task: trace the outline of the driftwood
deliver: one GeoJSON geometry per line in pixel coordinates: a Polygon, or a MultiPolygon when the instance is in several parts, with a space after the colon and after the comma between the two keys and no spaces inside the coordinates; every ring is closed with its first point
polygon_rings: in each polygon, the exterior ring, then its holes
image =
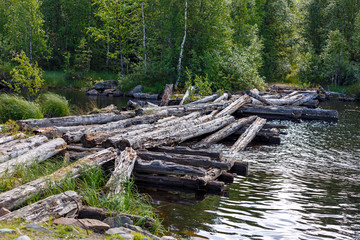
{"type": "Polygon", "coordinates": [[[83,169],[90,167],[100,166],[111,161],[114,161],[117,157],[116,151],[112,148],[109,148],[91,155],[87,156],[68,166],[60,169],[51,174],[37,179],[33,181],[17,187],[6,192],[0,193],[0,208],[4,207],[10,210],[23,204],[34,196],[39,194],[43,191],[49,188],[54,181],[59,182],[67,177],[74,178],[78,177],[83,169]]]}
{"type": "Polygon", "coordinates": [[[144,99],[157,100],[159,98],[159,94],[142,93],[134,93],[133,96],[136,99],[144,99]]]}
{"type": "Polygon", "coordinates": [[[255,120],[256,116],[251,116],[246,118],[242,118],[227,126],[220,130],[205,138],[198,143],[194,145],[195,148],[208,147],[212,144],[216,143],[229,136],[236,132],[244,126],[249,123],[250,123],[255,120]]]}
{"type": "Polygon", "coordinates": [[[310,94],[306,96],[305,96],[302,98],[293,103],[292,104],[292,105],[297,106],[301,105],[305,103],[318,97],[318,94],[314,93],[315,94],[310,94]]]}
{"type": "Polygon", "coordinates": [[[230,152],[236,152],[244,150],[246,147],[253,139],[256,135],[261,129],[266,122],[266,119],[263,119],[258,117],[249,127],[239,138],[230,149],[230,152]]]}
{"type": "Polygon", "coordinates": [[[173,86],[173,84],[166,84],[163,96],[161,101],[160,106],[167,106],[169,102],[170,98],[172,94],[173,86]]]}
{"type": "Polygon", "coordinates": [[[104,148],[89,148],[73,145],[69,145],[68,144],[67,149],[71,151],[81,152],[88,151],[95,152],[104,150],[104,148]]]}
{"type": "Polygon", "coordinates": [[[57,138],[39,146],[16,158],[10,160],[4,163],[0,164],[0,176],[4,175],[5,173],[10,174],[12,174],[15,170],[18,165],[23,166],[27,166],[33,163],[37,163],[45,160],[57,154],[66,148],[66,144],[64,140],[61,138],[57,138]]]}
{"type": "Polygon", "coordinates": [[[4,134],[4,135],[0,137],[0,145],[2,144],[6,144],[5,143],[13,141],[17,139],[24,138],[26,137],[25,134],[21,133],[13,135],[9,134],[4,134]]]}
{"type": "Polygon", "coordinates": [[[243,95],[225,108],[217,114],[216,113],[216,117],[222,117],[224,116],[233,114],[236,110],[245,104],[250,98],[248,95],[243,95]]]}
{"type": "Polygon", "coordinates": [[[122,184],[128,179],[130,179],[130,177],[133,171],[135,163],[137,159],[137,155],[135,151],[131,148],[126,148],[123,152],[122,150],[120,157],[116,159],[115,166],[115,168],[109,180],[106,185],[109,189],[109,191],[115,193],[115,194],[119,193],[123,191],[123,187],[122,184]]]}
{"type": "Polygon", "coordinates": [[[154,188],[158,186],[169,186],[173,188],[196,190],[199,190],[200,185],[200,181],[196,179],[186,178],[181,178],[173,176],[164,176],[152,175],[146,174],[134,173],[134,178],[137,185],[145,186],[149,186],[152,188],[154,188]]]}
{"type": "Polygon", "coordinates": [[[194,91],[194,87],[192,86],[190,86],[186,91],[180,103],[179,104],[180,106],[184,104],[184,103],[190,95],[190,93],[194,91]]]}
{"type": "Polygon", "coordinates": [[[205,98],[192,102],[191,102],[186,105],[200,104],[207,103],[213,101],[218,98],[218,94],[214,94],[214,95],[203,97],[205,98]]]}
{"type": "Polygon", "coordinates": [[[19,156],[40,145],[48,141],[48,138],[44,136],[33,136],[33,137],[22,139],[16,140],[0,145],[0,163],[4,162],[11,159],[19,156]]]}
{"type": "Polygon", "coordinates": [[[246,94],[259,101],[266,105],[274,105],[274,104],[261,96],[254,90],[249,90],[245,92],[247,93],[246,94]]]}
{"type": "Polygon", "coordinates": [[[0,221],[8,221],[20,218],[26,221],[31,222],[44,222],[49,220],[53,218],[57,218],[63,216],[69,217],[71,218],[75,217],[78,208],[76,207],[81,205],[81,196],[73,191],[67,191],[64,193],[58,194],[39,201],[12,212],[0,217],[0,221]]]}
{"type": "Polygon", "coordinates": [[[213,159],[220,160],[222,157],[222,152],[213,152],[206,149],[202,150],[201,149],[195,150],[191,149],[188,147],[178,146],[174,147],[160,146],[161,147],[156,147],[151,149],[151,151],[161,152],[165,153],[182,154],[187,155],[204,156],[209,157],[213,159]]]}
{"type": "Polygon", "coordinates": [[[229,94],[227,93],[225,93],[213,101],[215,103],[222,102],[220,101],[227,100],[229,98],[229,94]]]}

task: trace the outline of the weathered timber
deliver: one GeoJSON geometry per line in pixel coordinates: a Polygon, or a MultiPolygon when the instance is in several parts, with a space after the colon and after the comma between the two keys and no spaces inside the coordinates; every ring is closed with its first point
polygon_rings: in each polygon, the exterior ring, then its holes
{"type": "Polygon", "coordinates": [[[145,184],[143,185],[149,184],[153,187],[160,186],[167,186],[176,187],[180,189],[184,188],[194,190],[199,190],[199,186],[200,187],[204,185],[201,185],[201,181],[196,180],[198,179],[194,179],[183,177],[183,178],[172,176],[162,176],[156,175],[144,174],[136,173],[136,171],[133,175],[136,182],[135,181],[136,184],[140,183],[145,184]]]}
{"type": "Polygon", "coordinates": [[[319,106],[319,100],[315,99],[313,100],[311,100],[304,103],[299,106],[303,106],[309,108],[318,108],[319,106]]]}
{"type": "Polygon", "coordinates": [[[4,207],[11,210],[25,203],[34,196],[39,196],[41,192],[47,190],[50,186],[53,181],[60,182],[67,177],[74,178],[78,177],[83,169],[90,167],[100,166],[111,161],[114,161],[117,157],[116,150],[112,148],[109,148],[91,155],[89,155],[66,167],[60,169],[51,174],[37,179],[12,189],[6,192],[0,193],[0,208],[4,207]]]}
{"type": "Polygon", "coordinates": [[[217,115],[216,113],[216,117],[222,117],[224,116],[233,114],[236,110],[245,104],[250,98],[248,95],[243,95],[226,107],[220,112],[217,115]]]}
{"type": "Polygon", "coordinates": [[[199,148],[205,147],[208,148],[211,144],[216,143],[229,136],[241,129],[245,125],[250,123],[255,120],[256,116],[251,116],[246,118],[242,118],[232,123],[220,130],[205,138],[198,143],[192,147],[199,148]]]}
{"type": "Polygon", "coordinates": [[[223,94],[212,102],[216,103],[221,102],[221,101],[226,100],[229,98],[229,94],[227,93],[225,93],[223,94]]]}
{"type": "Polygon", "coordinates": [[[8,161],[4,163],[0,164],[0,176],[4,175],[5,173],[9,174],[13,173],[18,165],[25,166],[27,166],[33,163],[37,163],[45,160],[55,155],[66,148],[66,144],[64,140],[61,138],[57,138],[39,146],[31,150],[26,153],[8,161]]]}
{"type": "Polygon", "coordinates": [[[187,155],[204,156],[209,157],[213,159],[220,160],[222,157],[222,152],[213,152],[206,149],[203,150],[201,149],[194,150],[188,147],[179,146],[171,147],[164,146],[161,146],[153,148],[150,150],[152,151],[167,153],[180,154],[187,155]]]}
{"type": "MultiPolygon", "coordinates": [[[[282,98],[278,99],[274,98],[267,98],[266,100],[273,105],[281,106],[282,105],[291,105],[298,101],[305,96],[301,94],[298,94],[288,98],[282,98]]],[[[252,104],[262,104],[262,102],[257,100],[258,99],[253,99],[252,102],[252,104]]]]}
{"type": "Polygon", "coordinates": [[[190,166],[177,164],[172,162],[168,162],[157,160],[148,161],[144,161],[138,158],[135,164],[134,169],[135,172],[152,174],[171,175],[177,175],[198,176],[205,176],[205,170],[199,167],[190,166]]]}
{"type": "Polygon", "coordinates": [[[8,221],[20,218],[26,221],[31,222],[44,222],[49,220],[53,218],[56,218],[64,216],[69,217],[75,217],[77,210],[77,205],[81,206],[81,196],[74,191],[67,191],[64,193],[58,194],[39,201],[12,212],[0,217],[0,221],[8,221]]]}
{"type": "Polygon", "coordinates": [[[194,87],[192,86],[190,86],[186,91],[180,103],[179,104],[180,106],[184,104],[184,103],[190,95],[190,93],[194,91],[194,87]]]}
{"type": "Polygon", "coordinates": [[[186,105],[200,104],[207,103],[213,101],[218,98],[218,94],[212,94],[214,95],[203,97],[205,98],[192,102],[191,102],[186,105]]]}
{"type": "Polygon", "coordinates": [[[306,96],[305,96],[302,98],[293,103],[292,104],[292,105],[297,106],[301,105],[305,103],[318,97],[318,94],[314,93],[316,94],[310,94],[306,96]]]}
{"type": "Polygon", "coordinates": [[[159,94],[142,93],[134,93],[133,96],[136,99],[142,99],[157,100],[159,98],[159,94]]]}
{"type": "Polygon", "coordinates": [[[249,90],[245,92],[247,93],[246,94],[259,101],[266,105],[274,105],[274,104],[261,96],[253,90],[249,90]]]}
{"type": "Polygon", "coordinates": [[[248,162],[240,161],[235,161],[233,167],[231,168],[231,172],[235,173],[240,176],[244,176],[244,177],[248,176],[248,162]]]}
{"type": "Polygon", "coordinates": [[[39,128],[43,127],[60,126],[72,126],[81,125],[100,124],[104,124],[109,122],[118,121],[123,119],[130,118],[134,116],[133,112],[128,111],[126,112],[121,112],[118,114],[109,113],[107,114],[97,114],[77,116],[71,116],[51,118],[37,119],[18,120],[17,123],[20,127],[30,129],[35,127],[39,127],[39,128]]]}
{"type": "Polygon", "coordinates": [[[121,152],[120,157],[116,159],[115,166],[115,168],[109,180],[106,185],[109,189],[109,191],[114,193],[117,194],[123,192],[123,183],[128,179],[130,179],[132,173],[137,159],[137,155],[135,151],[131,148],[126,148],[125,150],[121,152]]]}
{"type": "Polygon", "coordinates": [[[221,181],[227,184],[233,183],[234,179],[234,175],[230,173],[226,172],[222,172],[220,176],[216,179],[219,181],[221,181]]]}
{"type": "Polygon", "coordinates": [[[2,163],[19,156],[42,144],[48,141],[48,138],[44,136],[33,136],[33,137],[22,139],[16,140],[0,145],[0,163],[2,163]]]}
{"type": "Polygon", "coordinates": [[[263,119],[258,117],[247,129],[239,138],[230,149],[230,152],[236,152],[244,150],[249,143],[253,140],[256,135],[261,129],[266,122],[266,119],[263,119]]]}
{"type": "Polygon", "coordinates": [[[26,137],[24,133],[20,133],[18,134],[13,135],[9,134],[4,134],[4,135],[0,137],[0,145],[3,144],[7,143],[8,142],[13,141],[17,139],[24,138],[26,137]]]}
{"type": "Polygon", "coordinates": [[[223,171],[224,170],[222,170],[218,168],[210,168],[212,169],[208,169],[205,176],[198,178],[198,182],[199,180],[201,183],[201,185],[205,185],[212,181],[213,181],[220,176],[223,171]]]}
{"type": "Polygon", "coordinates": [[[140,158],[144,160],[162,160],[164,161],[177,163],[179,164],[195,166],[206,168],[216,167],[222,169],[228,170],[231,168],[231,164],[224,162],[217,161],[213,161],[210,157],[203,156],[187,155],[182,154],[166,153],[160,152],[142,151],[138,151],[137,153],[140,158]]]}
{"type": "Polygon", "coordinates": [[[167,106],[169,102],[170,98],[172,94],[173,86],[173,84],[166,84],[163,96],[161,101],[160,106],[167,106]]]}
{"type": "Polygon", "coordinates": [[[212,193],[219,194],[223,192],[225,187],[225,186],[224,182],[216,181],[213,181],[209,182],[206,186],[206,190],[208,193],[212,193]]]}
{"type": "Polygon", "coordinates": [[[67,148],[68,150],[73,151],[80,152],[89,151],[94,152],[95,150],[95,152],[104,150],[104,148],[90,148],[84,147],[73,145],[68,145],[67,148]]]}

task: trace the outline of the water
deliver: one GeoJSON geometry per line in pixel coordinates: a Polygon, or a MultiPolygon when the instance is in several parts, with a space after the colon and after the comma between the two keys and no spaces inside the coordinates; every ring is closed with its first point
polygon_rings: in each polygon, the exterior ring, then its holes
{"type": "MultiPolygon", "coordinates": [[[[198,237],[212,239],[360,239],[360,105],[355,103],[332,102],[322,107],[339,110],[340,119],[338,124],[311,122],[294,123],[290,122],[280,122],[290,127],[286,130],[289,134],[282,137],[282,144],[278,146],[255,146],[233,157],[250,162],[249,176],[245,178],[237,177],[234,184],[228,186],[229,197],[209,196],[203,201],[191,203],[195,200],[188,199],[187,203],[179,204],[164,202],[156,202],[156,207],[160,215],[164,219],[163,223],[173,233],[186,238],[198,237]]],[[[228,151],[228,146],[217,144],[212,149],[228,151]]]]}

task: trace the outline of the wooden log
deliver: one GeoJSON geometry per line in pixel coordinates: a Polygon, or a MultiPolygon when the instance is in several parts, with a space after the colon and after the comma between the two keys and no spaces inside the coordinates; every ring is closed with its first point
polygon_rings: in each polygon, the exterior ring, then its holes
{"type": "Polygon", "coordinates": [[[145,106],[148,107],[153,107],[158,108],[159,106],[155,104],[150,102],[146,102],[145,106]]]}
{"type": "Polygon", "coordinates": [[[158,147],[152,148],[151,151],[161,152],[166,153],[180,154],[187,155],[204,156],[209,157],[213,159],[215,159],[219,161],[222,157],[222,152],[213,152],[206,149],[203,150],[201,149],[194,150],[188,147],[179,146],[171,147],[164,146],[160,146],[158,147]]]}
{"type": "Polygon", "coordinates": [[[246,94],[259,101],[266,105],[274,105],[273,103],[262,97],[253,90],[248,90],[247,92],[246,90],[246,94]]]}
{"type": "Polygon", "coordinates": [[[179,104],[180,106],[184,104],[184,103],[187,99],[188,97],[189,99],[190,93],[192,93],[194,91],[194,87],[192,86],[190,86],[185,93],[180,103],[179,104]]]}
{"type": "Polygon", "coordinates": [[[33,136],[33,137],[22,139],[12,141],[5,144],[0,145],[0,163],[6,162],[7,161],[13,158],[15,158],[23,154],[40,145],[48,141],[48,138],[44,136],[33,136]]]}
{"type": "Polygon", "coordinates": [[[137,159],[137,155],[135,151],[131,148],[126,148],[125,150],[121,152],[120,157],[116,159],[115,166],[115,168],[109,180],[106,185],[109,189],[109,191],[116,194],[120,193],[124,191],[123,186],[123,184],[128,178],[129,180],[132,173],[137,159]]]}
{"type": "Polygon", "coordinates": [[[170,153],[155,152],[145,151],[137,151],[138,156],[142,159],[145,160],[160,160],[186,165],[196,166],[206,168],[216,167],[217,168],[228,170],[231,168],[231,164],[224,162],[217,161],[213,161],[210,157],[202,156],[187,155],[170,153]]]}
{"type": "Polygon", "coordinates": [[[39,146],[16,158],[10,160],[4,163],[0,164],[0,176],[2,176],[6,173],[8,174],[12,174],[15,170],[18,165],[27,166],[33,163],[37,162],[37,163],[45,160],[57,154],[62,151],[66,148],[66,144],[64,140],[61,138],[57,138],[39,146]]]}
{"type": "Polygon", "coordinates": [[[157,100],[159,98],[159,94],[142,93],[134,93],[133,96],[136,99],[144,99],[157,100]]]}
{"type": "Polygon", "coordinates": [[[67,177],[74,178],[78,177],[83,169],[90,167],[100,166],[111,161],[114,161],[117,157],[116,150],[112,148],[109,148],[91,155],[89,155],[66,167],[60,169],[51,174],[37,179],[12,189],[6,192],[0,193],[0,208],[4,207],[11,210],[26,203],[26,201],[30,199],[34,196],[39,196],[41,192],[47,190],[51,185],[50,183],[55,182],[53,181],[60,182],[67,177]]]}
{"type": "Polygon", "coordinates": [[[218,131],[201,140],[201,141],[193,146],[195,148],[201,148],[203,147],[208,148],[211,144],[216,143],[229,136],[241,129],[245,125],[250,123],[255,120],[256,116],[251,116],[246,118],[242,118],[238,120],[218,131]]]}
{"type": "Polygon", "coordinates": [[[191,102],[186,105],[200,104],[209,102],[213,101],[218,98],[218,94],[212,94],[214,95],[203,97],[205,98],[192,102],[191,102]]]}
{"type": "Polygon", "coordinates": [[[169,102],[170,98],[172,94],[173,86],[173,84],[166,84],[163,96],[161,101],[160,106],[167,106],[169,102]]]}
{"type": "Polygon", "coordinates": [[[225,93],[213,101],[215,103],[222,102],[220,101],[227,100],[229,98],[229,94],[225,92],[225,93]]]}
{"type": "Polygon", "coordinates": [[[233,114],[236,110],[245,104],[250,98],[248,95],[244,95],[242,96],[233,102],[216,115],[216,117],[222,117],[224,116],[233,114]]]}
{"type": "Polygon", "coordinates": [[[17,139],[24,138],[26,137],[24,133],[21,133],[17,134],[13,134],[15,135],[8,134],[4,134],[4,135],[0,137],[0,145],[3,144],[13,141],[17,139]]]}
{"type": "Polygon", "coordinates": [[[233,183],[234,179],[234,175],[230,173],[226,172],[222,172],[222,174],[216,179],[219,181],[223,182],[227,184],[233,183]]]}
{"type": "Polygon", "coordinates": [[[205,176],[206,171],[203,169],[199,167],[189,166],[177,164],[172,162],[168,162],[157,160],[148,161],[144,161],[138,158],[135,164],[134,169],[135,172],[152,174],[171,175],[177,175],[198,176],[205,176]]]}
{"type": "Polygon", "coordinates": [[[133,175],[136,182],[136,184],[141,183],[150,184],[154,187],[159,186],[168,186],[189,189],[196,190],[200,189],[201,185],[200,186],[201,183],[196,179],[189,178],[183,177],[167,176],[163,176],[144,174],[136,173],[136,171],[133,175]]]}
{"type": "MultiPolygon", "coordinates": [[[[282,105],[291,105],[293,104],[297,101],[304,97],[305,96],[301,94],[297,94],[297,95],[292,96],[288,98],[284,98],[276,99],[270,98],[266,99],[267,101],[271,103],[271,105],[281,106],[282,105]]],[[[262,102],[255,99],[253,99],[252,102],[252,104],[262,104],[262,102]]]]}
{"type": "Polygon", "coordinates": [[[292,104],[292,105],[297,106],[301,105],[305,103],[318,97],[318,94],[314,93],[316,94],[310,94],[306,96],[305,96],[293,103],[292,104]]]}
{"type": "Polygon", "coordinates": [[[210,168],[212,169],[208,169],[205,176],[203,177],[198,178],[198,181],[200,181],[200,185],[204,185],[204,186],[210,182],[213,181],[217,178],[222,174],[223,170],[222,170],[218,168],[210,168]]]}
{"type": "Polygon", "coordinates": [[[81,206],[81,196],[73,191],[67,191],[64,193],[58,194],[39,201],[12,212],[0,217],[0,221],[8,221],[18,219],[20,218],[26,221],[31,222],[39,222],[37,223],[45,222],[53,218],[58,218],[63,216],[70,217],[70,218],[75,217],[78,210],[77,206],[81,206]]]}
{"type": "Polygon", "coordinates": [[[263,119],[258,117],[249,127],[239,138],[234,144],[231,148],[230,151],[231,153],[240,151],[244,150],[247,145],[251,142],[256,135],[261,129],[266,122],[266,119],[263,119]]]}
{"type": "Polygon", "coordinates": [[[68,145],[67,148],[68,150],[73,151],[81,152],[88,151],[95,151],[95,152],[104,150],[104,148],[90,148],[84,147],[73,145],[68,145]]]}
{"type": "Polygon", "coordinates": [[[248,176],[248,162],[240,161],[235,161],[233,167],[231,168],[231,172],[235,173],[240,176],[244,176],[244,177],[248,176]]]}
{"type": "Polygon", "coordinates": [[[206,186],[206,191],[210,193],[220,194],[221,193],[224,191],[225,185],[223,182],[217,181],[213,181],[209,182],[206,186]]]}
{"type": "Polygon", "coordinates": [[[309,108],[318,108],[319,106],[319,100],[315,99],[313,100],[311,100],[304,103],[299,106],[303,106],[309,108]]]}
{"type": "Polygon", "coordinates": [[[40,127],[63,126],[89,125],[92,124],[104,124],[109,122],[118,121],[123,119],[130,118],[134,116],[133,112],[128,111],[126,112],[121,112],[118,114],[109,113],[103,114],[97,114],[77,116],[72,116],[52,118],[36,119],[19,120],[17,123],[21,128],[25,128],[30,129],[37,127],[42,128],[40,127]]]}

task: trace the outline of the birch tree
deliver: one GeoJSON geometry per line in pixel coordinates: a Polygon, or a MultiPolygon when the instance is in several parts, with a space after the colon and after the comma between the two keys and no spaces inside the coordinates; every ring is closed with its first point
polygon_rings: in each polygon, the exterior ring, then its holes
{"type": "Polygon", "coordinates": [[[178,68],[177,66],[178,72],[178,76],[175,85],[175,89],[178,85],[180,80],[181,74],[181,65],[183,54],[184,47],[186,39],[187,31],[187,0],[185,0],[185,5],[184,22],[184,35],[183,40],[181,44],[180,53],[178,64],[178,68]]]}

